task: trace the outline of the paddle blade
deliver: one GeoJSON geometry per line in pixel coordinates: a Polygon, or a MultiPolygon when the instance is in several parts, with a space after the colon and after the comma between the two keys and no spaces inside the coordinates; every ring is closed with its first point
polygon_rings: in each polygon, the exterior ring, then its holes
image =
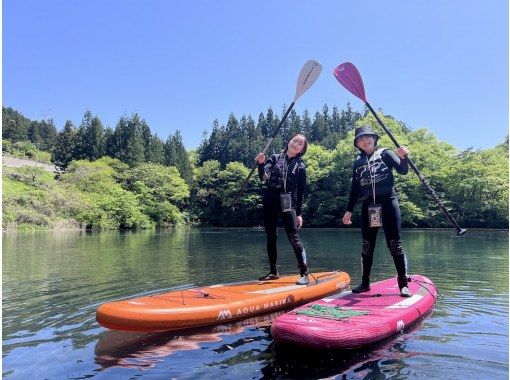
{"type": "Polygon", "coordinates": [[[345,88],[350,92],[360,99],[365,103],[367,103],[363,82],[360,74],[356,67],[350,62],[346,62],[341,64],[334,69],[333,73],[338,82],[345,88]]]}
{"type": "Polygon", "coordinates": [[[322,70],[322,65],[318,62],[314,60],[308,60],[304,65],[301,70],[297,81],[296,92],[292,103],[295,103],[299,97],[311,87],[315,83],[319,76],[322,70]]]}

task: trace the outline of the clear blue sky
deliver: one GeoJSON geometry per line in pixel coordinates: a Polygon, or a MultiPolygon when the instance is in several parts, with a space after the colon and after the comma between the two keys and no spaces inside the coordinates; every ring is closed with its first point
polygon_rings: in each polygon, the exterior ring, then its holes
{"type": "Polygon", "coordinates": [[[463,0],[364,1],[344,0],[298,1],[251,1],[223,0],[207,1],[47,0],[41,1],[3,0],[3,105],[12,107],[31,119],[53,118],[59,130],[68,118],[78,127],[86,109],[100,117],[105,126],[114,127],[121,116],[137,112],[162,139],[179,129],[187,148],[197,148],[204,130],[210,131],[214,119],[225,125],[231,112],[237,117],[250,113],[255,120],[270,107],[280,113],[292,100],[299,71],[306,60],[315,59],[323,64],[323,73],[314,86],[300,98],[295,108],[300,115],[305,108],[313,114],[324,105],[343,107],[350,101],[355,110],[363,110],[361,102],[338,84],[332,74],[334,67],[345,61],[352,61],[361,72],[369,102],[414,129],[427,127],[440,139],[459,148],[490,148],[503,141],[508,132],[509,112],[508,83],[508,0],[477,1],[463,0]]]}

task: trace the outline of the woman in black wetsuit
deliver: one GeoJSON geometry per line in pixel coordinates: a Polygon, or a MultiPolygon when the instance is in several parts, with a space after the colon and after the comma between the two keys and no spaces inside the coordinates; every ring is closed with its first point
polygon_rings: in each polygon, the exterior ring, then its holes
{"type": "Polygon", "coordinates": [[[260,281],[270,280],[279,278],[277,267],[277,226],[278,218],[281,217],[287,236],[296,256],[301,275],[296,284],[303,285],[308,284],[308,268],[305,250],[298,234],[298,230],[302,225],[302,208],[306,184],[306,168],[301,158],[306,153],[307,143],[306,137],[298,133],[290,140],[282,153],[272,155],[266,160],[265,154],[261,153],[257,156],[259,179],[267,183],[267,189],[263,198],[264,222],[267,239],[267,249],[270,267],[270,273],[259,278],[260,281]]]}
{"type": "Polygon", "coordinates": [[[386,238],[386,242],[392,256],[398,275],[397,280],[401,296],[409,297],[407,274],[407,259],[400,239],[401,223],[401,217],[399,205],[394,186],[394,180],[392,169],[403,175],[408,173],[408,162],[406,158],[409,151],[406,147],[399,147],[395,152],[377,147],[378,136],[369,126],[363,126],[355,130],[354,144],[361,152],[354,164],[350,196],[348,206],[343,218],[343,224],[351,224],[351,218],[355,203],[359,200],[363,201],[361,214],[362,246],[361,258],[362,268],[362,281],[360,285],[352,289],[353,294],[370,291],[370,275],[378,230],[382,226],[386,238]]]}

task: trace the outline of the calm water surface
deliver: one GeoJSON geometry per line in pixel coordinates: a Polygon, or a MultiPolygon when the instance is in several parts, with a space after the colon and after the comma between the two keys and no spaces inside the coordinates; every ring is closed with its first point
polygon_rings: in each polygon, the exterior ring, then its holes
{"type": "MultiPolygon", "coordinates": [[[[103,302],[151,293],[190,284],[204,285],[253,279],[267,271],[264,231],[255,229],[192,229],[173,231],[78,233],[61,232],[3,233],[3,377],[7,379],[83,379],[93,377],[107,379],[190,379],[203,378],[252,379],[267,378],[414,379],[507,379],[509,375],[508,306],[508,231],[470,231],[460,239],[451,231],[404,231],[403,238],[409,261],[409,273],[423,274],[434,281],[441,295],[432,314],[402,334],[363,350],[344,352],[314,352],[299,350],[293,352],[272,342],[268,327],[275,314],[189,332],[148,334],[110,331],[99,326],[95,320],[95,309],[103,302]]],[[[316,271],[339,269],[350,273],[354,286],[359,280],[360,231],[352,229],[304,229],[301,233],[312,269],[316,271]]],[[[395,276],[395,270],[381,234],[373,271],[374,281],[395,276]]],[[[284,234],[280,230],[279,253],[280,273],[297,272],[295,260],[284,234]]]]}

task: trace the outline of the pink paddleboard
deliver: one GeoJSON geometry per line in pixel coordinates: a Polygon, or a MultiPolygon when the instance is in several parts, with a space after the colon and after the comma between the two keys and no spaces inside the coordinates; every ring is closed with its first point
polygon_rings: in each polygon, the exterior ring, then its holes
{"type": "Polygon", "coordinates": [[[358,348],[384,339],[400,332],[426,315],[434,306],[437,296],[436,288],[430,279],[420,275],[412,275],[408,286],[412,296],[408,298],[401,297],[399,291],[396,277],[373,283],[369,292],[357,294],[350,292],[345,292],[321,299],[304,305],[280,316],[273,321],[271,328],[272,338],[278,342],[287,343],[308,347],[328,349],[343,349],[358,348]]]}

